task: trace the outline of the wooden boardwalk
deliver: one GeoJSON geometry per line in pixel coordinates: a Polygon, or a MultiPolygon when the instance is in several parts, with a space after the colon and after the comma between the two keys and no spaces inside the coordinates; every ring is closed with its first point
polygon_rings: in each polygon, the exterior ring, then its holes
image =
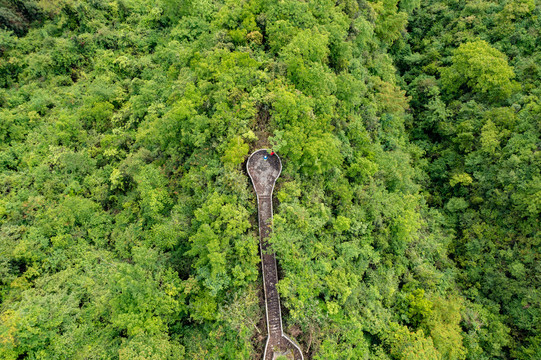
{"type": "Polygon", "coordinates": [[[272,194],[275,182],[279,176],[282,168],[280,159],[276,154],[271,156],[266,149],[255,151],[247,161],[247,170],[252,182],[257,196],[261,255],[266,309],[266,315],[268,335],[263,360],[272,360],[281,355],[292,360],[304,360],[300,347],[284,334],[283,330],[279,295],[276,286],[278,281],[276,260],[274,253],[269,253],[267,238],[271,231],[273,213],[272,206],[272,194]]]}

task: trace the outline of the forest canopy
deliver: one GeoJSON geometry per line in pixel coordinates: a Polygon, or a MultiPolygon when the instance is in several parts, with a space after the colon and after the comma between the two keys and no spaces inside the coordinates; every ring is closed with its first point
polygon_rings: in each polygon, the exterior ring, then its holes
{"type": "Polygon", "coordinates": [[[259,148],[274,149],[283,159],[283,171],[276,184],[272,246],[278,260],[284,328],[302,347],[306,359],[456,360],[537,359],[541,353],[541,70],[541,3],[537,0],[309,0],[0,0],[0,359],[260,359],[266,339],[255,193],[244,168],[248,154],[259,148]]]}

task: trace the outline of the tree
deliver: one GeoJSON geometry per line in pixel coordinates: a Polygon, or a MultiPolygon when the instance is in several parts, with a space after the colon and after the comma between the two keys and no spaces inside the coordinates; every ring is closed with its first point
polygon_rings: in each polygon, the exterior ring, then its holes
{"type": "Polygon", "coordinates": [[[513,69],[508,63],[505,55],[493,47],[487,42],[483,40],[479,40],[471,42],[463,43],[455,50],[451,59],[452,65],[441,70],[441,80],[443,88],[450,94],[461,94],[460,88],[465,85],[471,91],[478,92],[490,99],[501,100],[508,98],[517,88],[517,84],[511,80],[516,77],[513,69]]]}
{"type": "Polygon", "coordinates": [[[426,338],[422,329],[415,332],[410,332],[407,327],[398,325],[397,323],[391,323],[388,332],[383,337],[384,341],[390,348],[390,353],[394,359],[401,360],[419,360],[423,359],[430,360],[441,360],[442,358],[440,353],[435,348],[432,340],[430,337],[426,338]]]}
{"type": "Polygon", "coordinates": [[[231,140],[228,144],[228,146],[224,153],[222,157],[222,161],[227,165],[225,166],[230,166],[234,167],[238,165],[244,161],[244,159],[248,153],[249,147],[243,140],[240,136],[237,136],[231,140]]]}

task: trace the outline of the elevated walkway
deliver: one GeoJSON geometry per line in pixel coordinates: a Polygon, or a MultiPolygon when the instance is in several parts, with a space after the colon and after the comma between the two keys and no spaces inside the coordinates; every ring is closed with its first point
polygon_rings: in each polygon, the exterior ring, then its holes
{"type": "Polygon", "coordinates": [[[281,355],[291,360],[304,360],[300,347],[289,338],[283,331],[279,293],[276,288],[278,280],[276,260],[274,253],[269,253],[267,239],[271,231],[273,213],[272,204],[272,194],[276,180],[280,175],[282,167],[280,158],[275,154],[271,156],[265,148],[252,153],[247,162],[247,170],[252,182],[257,196],[260,242],[265,299],[268,336],[263,360],[272,360],[281,355]]]}

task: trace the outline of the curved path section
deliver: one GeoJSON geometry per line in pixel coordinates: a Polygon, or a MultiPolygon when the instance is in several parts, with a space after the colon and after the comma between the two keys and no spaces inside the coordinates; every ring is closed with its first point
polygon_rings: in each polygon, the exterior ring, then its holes
{"type": "Polygon", "coordinates": [[[300,347],[296,344],[283,332],[279,294],[276,287],[278,281],[276,261],[274,253],[269,253],[267,238],[271,231],[273,213],[272,206],[272,194],[275,182],[279,176],[282,168],[280,158],[275,154],[271,156],[265,148],[254,152],[247,161],[247,170],[252,182],[257,196],[260,242],[264,287],[268,336],[264,354],[264,360],[272,360],[282,355],[291,360],[304,360],[300,347]]]}

